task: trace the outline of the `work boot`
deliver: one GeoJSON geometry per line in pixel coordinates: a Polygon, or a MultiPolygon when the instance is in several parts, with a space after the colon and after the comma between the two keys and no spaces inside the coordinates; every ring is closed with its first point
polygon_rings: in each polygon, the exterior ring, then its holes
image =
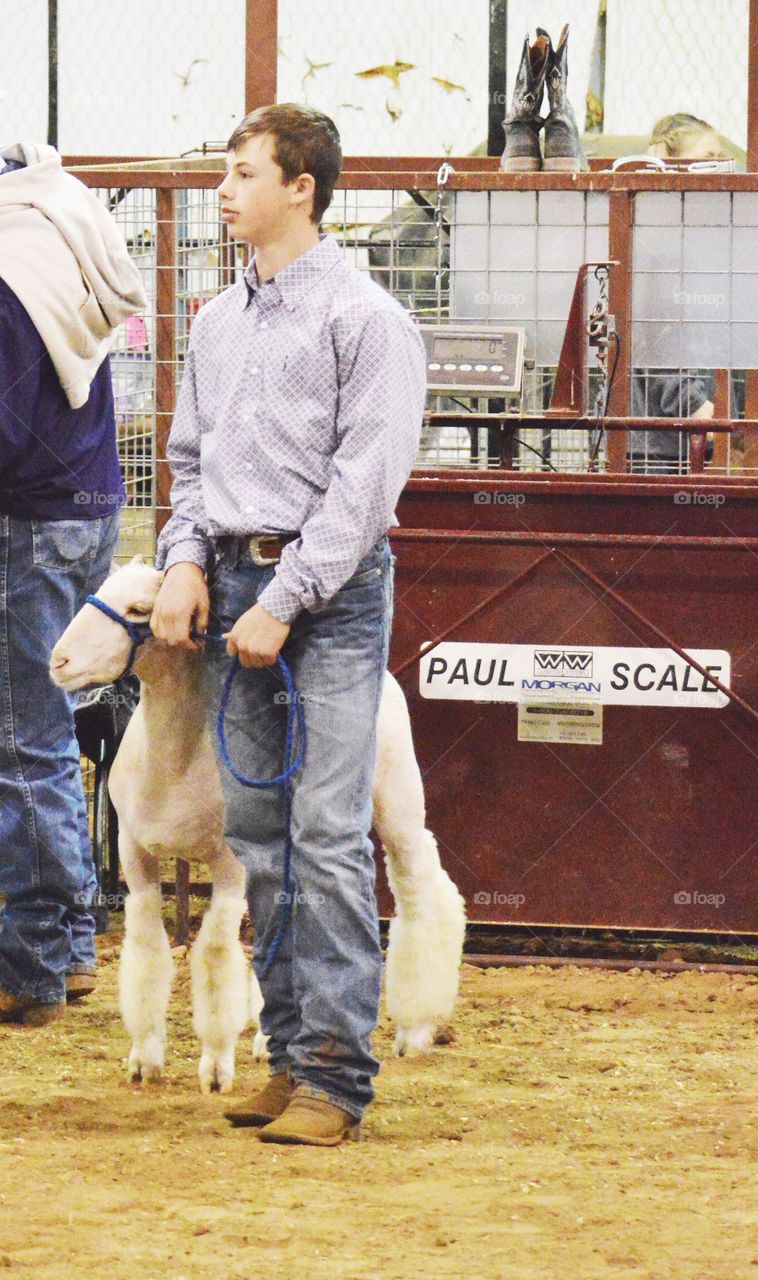
{"type": "Polygon", "coordinates": [[[341,1108],[311,1095],[308,1089],[296,1088],[290,1103],[280,1117],[259,1130],[258,1136],[262,1142],[327,1146],[336,1146],[343,1140],[358,1140],[360,1135],[360,1122],[352,1115],[341,1108]]]}
{"type": "Polygon", "coordinates": [[[66,973],[66,999],[68,1003],[74,1002],[90,994],[97,988],[97,974],[93,971],[66,973]]]}
{"type": "Polygon", "coordinates": [[[287,1071],[271,1075],[265,1087],[251,1098],[224,1111],[224,1116],[236,1127],[260,1127],[268,1124],[283,1114],[292,1098],[295,1086],[287,1071]]]}
{"type": "Polygon", "coordinates": [[[43,1026],[64,1016],[66,1009],[66,1004],[65,1000],[53,1003],[42,1003],[31,998],[17,997],[5,991],[0,989],[0,1023],[13,1023],[31,1026],[43,1026]]]}
{"type": "Polygon", "coordinates": [[[532,172],[540,170],[542,162],[539,140],[539,133],[544,123],[539,114],[541,107],[550,46],[549,35],[539,30],[534,44],[530,47],[528,34],[525,40],[510,110],[503,123],[506,142],[500,165],[501,170],[507,172],[532,172]]]}
{"type": "Polygon", "coordinates": [[[547,89],[550,111],[545,120],[544,171],[575,172],[588,169],[588,163],[580,141],[577,122],[573,109],[567,97],[567,42],[569,27],[567,23],[562,30],[557,47],[553,48],[548,33],[537,27],[538,36],[546,37],[548,45],[547,89]]]}

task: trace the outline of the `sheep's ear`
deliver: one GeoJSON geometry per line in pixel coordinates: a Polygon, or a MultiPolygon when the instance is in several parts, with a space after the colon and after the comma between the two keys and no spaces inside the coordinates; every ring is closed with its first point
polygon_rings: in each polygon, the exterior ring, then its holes
{"type": "Polygon", "coordinates": [[[145,564],[145,561],[143,555],[138,553],[132,559],[129,563],[133,565],[141,565],[145,564]]]}

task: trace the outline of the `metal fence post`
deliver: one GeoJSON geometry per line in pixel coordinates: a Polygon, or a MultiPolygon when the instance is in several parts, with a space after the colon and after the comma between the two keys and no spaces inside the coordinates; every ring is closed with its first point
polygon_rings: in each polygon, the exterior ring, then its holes
{"type": "MultiPolygon", "coordinates": [[[[168,518],[170,506],[170,474],[166,454],[168,438],[176,402],[177,300],[177,248],[176,191],[169,188],[156,191],[156,448],[156,536],[168,518]]],[[[189,862],[177,858],[175,883],[176,899],[176,939],[179,944],[187,940],[189,920],[189,889],[190,873],[189,862]]]]}
{"type": "MultiPolygon", "coordinates": [[[[609,258],[619,264],[610,267],[610,306],[615,318],[616,331],[619,344],[618,359],[606,413],[615,416],[625,416],[629,413],[632,327],[632,245],[634,202],[633,191],[613,191],[609,191],[609,258]]],[[[627,438],[624,433],[610,432],[606,448],[608,471],[626,471],[627,438]]],[[[609,369],[615,358],[609,354],[609,369]]]]}
{"type": "Polygon", "coordinates": [[[278,0],[246,0],[245,48],[245,110],[246,114],[261,106],[275,103],[277,92],[277,66],[278,40],[277,36],[278,0]]]}

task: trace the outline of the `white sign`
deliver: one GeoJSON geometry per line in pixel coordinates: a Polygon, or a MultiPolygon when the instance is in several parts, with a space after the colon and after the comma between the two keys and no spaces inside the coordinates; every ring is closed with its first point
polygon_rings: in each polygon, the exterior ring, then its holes
{"type": "MultiPolygon", "coordinates": [[[[422,696],[432,699],[515,702],[554,699],[575,701],[585,699],[606,704],[721,708],[729,699],[689,663],[667,648],[540,645],[442,642],[421,655],[419,686],[422,696]]],[[[724,650],[689,649],[686,653],[728,688],[730,680],[730,655],[724,650]]]]}

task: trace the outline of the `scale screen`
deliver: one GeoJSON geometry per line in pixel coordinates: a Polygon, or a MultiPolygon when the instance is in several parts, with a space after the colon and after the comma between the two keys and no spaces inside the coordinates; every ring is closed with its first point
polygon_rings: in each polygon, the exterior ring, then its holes
{"type": "Polygon", "coordinates": [[[503,338],[472,337],[463,336],[456,338],[442,337],[434,339],[433,352],[435,356],[440,358],[469,359],[484,357],[501,358],[505,357],[508,349],[508,343],[503,338]]]}
{"type": "Polygon", "coordinates": [[[490,325],[458,327],[447,325],[421,325],[420,329],[426,347],[428,389],[433,392],[452,390],[493,395],[519,391],[521,386],[525,330],[490,325]]]}

